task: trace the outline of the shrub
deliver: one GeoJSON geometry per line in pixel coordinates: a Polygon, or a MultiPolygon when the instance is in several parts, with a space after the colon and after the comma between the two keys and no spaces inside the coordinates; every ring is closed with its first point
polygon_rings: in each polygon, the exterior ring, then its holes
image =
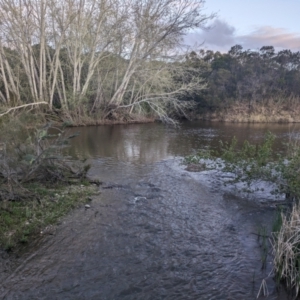
{"type": "Polygon", "coordinates": [[[1,137],[0,152],[0,200],[17,200],[28,197],[28,190],[24,187],[24,183],[33,182],[52,183],[58,181],[68,181],[73,177],[82,177],[86,174],[88,167],[63,155],[63,149],[68,143],[70,139],[77,135],[66,135],[64,130],[53,127],[50,123],[40,128],[31,128],[22,123],[18,120],[14,120],[7,124],[4,133],[1,137]]]}

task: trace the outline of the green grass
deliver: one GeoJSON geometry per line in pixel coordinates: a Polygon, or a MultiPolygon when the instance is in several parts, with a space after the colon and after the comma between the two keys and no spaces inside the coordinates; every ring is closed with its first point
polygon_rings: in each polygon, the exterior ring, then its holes
{"type": "Polygon", "coordinates": [[[46,187],[39,184],[32,184],[25,187],[39,197],[37,198],[24,201],[0,201],[0,248],[4,249],[7,251],[13,250],[17,248],[21,245],[29,243],[32,240],[45,228],[49,225],[57,223],[60,218],[67,214],[71,210],[79,205],[87,202],[89,196],[96,192],[96,188],[86,182],[78,182],[78,184],[68,185],[70,186],[55,185],[54,187],[46,187]]]}

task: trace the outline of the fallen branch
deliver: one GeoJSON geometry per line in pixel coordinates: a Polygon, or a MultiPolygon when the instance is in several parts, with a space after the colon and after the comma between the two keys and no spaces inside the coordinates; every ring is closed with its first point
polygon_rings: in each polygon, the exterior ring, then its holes
{"type": "Polygon", "coordinates": [[[15,107],[13,107],[9,109],[5,112],[1,114],[0,113],[0,117],[1,117],[11,112],[12,111],[22,108],[30,106],[43,104],[50,105],[47,102],[43,101],[41,102],[31,103],[22,105],[15,107]]]}

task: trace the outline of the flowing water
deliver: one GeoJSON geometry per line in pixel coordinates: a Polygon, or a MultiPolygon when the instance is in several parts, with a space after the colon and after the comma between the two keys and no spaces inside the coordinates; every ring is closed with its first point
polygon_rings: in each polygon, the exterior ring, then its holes
{"type": "MultiPolygon", "coordinates": [[[[272,268],[270,255],[266,267],[262,269],[263,249],[257,235],[260,225],[269,228],[274,216],[275,209],[246,199],[214,189],[196,180],[178,164],[178,159],[200,148],[217,147],[220,139],[230,140],[234,135],[240,140],[260,141],[268,130],[276,134],[280,142],[296,138],[300,127],[287,125],[261,125],[188,122],[177,128],[156,124],[102,126],[73,129],[80,132],[80,136],[74,140],[69,154],[81,158],[86,157],[91,164],[89,176],[103,182],[99,196],[94,196],[90,209],[80,208],[75,210],[61,222],[54,235],[43,237],[34,248],[18,260],[14,268],[4,267],[1,274],[0,298],[9,299],[171,299],[256,299],[262,280],[266,279],[269,295],[266,299],[288,299],[284,293],[277,293],[272,277],[268,276],[272,268]]],[[[281,151],[279,142],[276,148],[281,151]]]]}

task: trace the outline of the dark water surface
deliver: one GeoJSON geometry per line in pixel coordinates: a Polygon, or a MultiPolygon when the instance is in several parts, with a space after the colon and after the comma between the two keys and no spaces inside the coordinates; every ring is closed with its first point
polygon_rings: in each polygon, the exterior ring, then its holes
{"type": "MultiPolygon", "coordinates": [[[[199,148],[217,147],[220,139],[230,140],[234,135],[241,140],[261,141],[268,130],[276,134],[279,142],[296,139],[300,126],[271,124],[265,125],[233,124],[193,122],[183,124],[177,128],[156,124],[102,126],[73,129],[81,132],[80,136],[74,139],[70,154],[79,158],[87,157],[92,166],[89,175],[102,181],[101,194],[94,197],[90,209],[79,208],[66,217],[57,229],[55,235],[44,237],[34,249],[20,260],[16,270],[3,269],[1,275],[0,298],[9,299],[175,299],[255,299],[262,281],[266,279],[270,295],[266,299],[288,299],[284,294],[277,295],[273,280],[267,276],[271,270],[271,257],[267,257],[267,269],[261,269],[261,248],[256,234],[260,225],[270,227],[274,214],[274,209],[259,206],[232,195],[224,195],[220,192],[214,192],[194,179],[185,171],[175,171],[172,159],[189,154],[199,148]]],[[[282,148],[278,142],[278,152],[282,148]]]]}

